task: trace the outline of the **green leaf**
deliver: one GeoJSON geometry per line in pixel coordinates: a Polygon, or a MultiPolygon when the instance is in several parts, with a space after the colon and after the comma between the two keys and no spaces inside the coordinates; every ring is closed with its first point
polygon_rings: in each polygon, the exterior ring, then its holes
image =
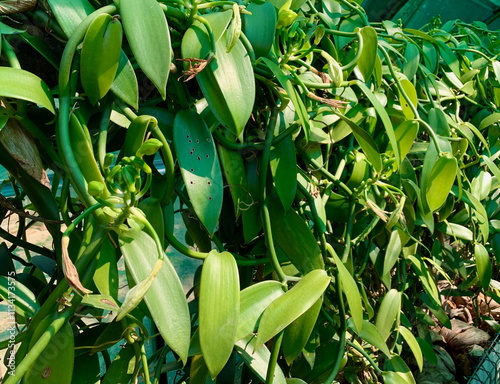
{"type": "Polygon", "coordinates": [[[19,281],[17,281],[15,277],[0,276],[0,297],[9,305],[14,306],[14,309],[17,314],[25,318],[31,318],[37,313],[40,307],[36,298],[32,291],[19,281]]]}
{"type": "Polygon", "coordinates": [[[422,351],[420,345],[415,337],[410,330],[405,327],[401,325],[398,330],[405,340],[413,354],[417,363],[419,370],[422,371],[423,367],[423,362],[424,364],[422,351]]]}
{"type": "Polygon", "coordinates": [[[437,45],[442,58],[455,75],[459,78],[461,77],[460,63],[456,55],[452,49],[448,45],[441,41],[437,41],[437,45]]]}
{"type": "Polygon", "coordinates": [[[117,72],[120,56],[122,40],[122,28],[118,19],[114,19],[108,14],[99,14],[92,22],[88,28],[84,38],[81,52],[80,69],[81,82],[84,89],[92,104],[96,104],[101,99],[105,96],[111,87],[117,72]]]}
{"type": "Polygon", "coordinates": [[[362,299],[356,282],[353,277],[349,271],[344,265],[335,252],[331,255],[333,257],[338,271],[338,275],[341,282],[342,288],[347,299],[355,329],[358,333],[362,331],[363,317],[362,299]]]}
{"type": "Polygon", "coordinates": [[[248,191],[248,184],[246,176],[244,162],[241,154],[237,151],[230,150],[217,142],[219,157],[226,183],[229,187],[233,202],[236,219],[252,205],[252,197],[248,191]]]}
{"type": "Polygon", "coordinates": [[[317,269],[310,272],[306,275],[291,289],[283,295],[273,301],[263,313],[260,323],[257,336],[256,346],[262,345],[284,329],[315,304],[322,295],[330,283],[330,278],[324,270],[317,269]]]}
{"type": "MultiPolygon", "coordinates": [[[[384,339],[380,333],[377,327],[371,323],[367,320],[362,320],[362,327],[361,332],[357,332],[358,336],[371,345],[379,350],[383,353],[388,357],[392,355],[384,339]]],[[[348,324],[352,329],[352,323],[353,325],[352,319],[348,319],[348,324]]],[[[356,331],[355,327],[354,329],[355,333],[356,331]]]]}
{"type": "Polygon", "coordinates": [[[347,123],[351,129],[357,141],[363,150],[367,158],[373,166],[376,171],[380,172],[382,169],[382,161],[381,157],[380,152],[377,145],[373,139],[366,131],[361,128],[351,120],[341,114],[337,114],[341,119],[343,121],[347,123]]]}
{"type": "Polygon", "coordinates": [[[419,256],[410,255],[406,258],[411,261],[416,274],[420,280],[424,288],[427,293],[436,303],[440,302],[439,296],[439,292],[431,270],[430,269],[419,256]]]}
{"type": "MultiPolygon", "coordinates": [[[[23,382],[26,384],[37,384],[41,383],[48,384],[71,384],[74,364],[74,339],[73,332],[70,322],[65,322],[58,332],[52,337],[47,345],[25,374],[23,382]]],[[[42,334],[42,333],[48,329],[53,317],[50,315],[41,321],[37,327],[32,337],[30,344],[31,349],[34,344],[42,334]]]]}
{"type": "Polygon", "coordinates": [[[417,120],[405,120],[395,129],[395,133],[396,139],[398,143],[398,147],[400,156],[404,159],[410,150],[417,136],[419,129],[419,124],[417,120]]]}
{"type": "Polygon", "coordinates": [[[316,323],[323,302],[321,297],[316,303],[294,321],[289,326],[285,328],[282,344],[282,349],[283,355],[288,365],[292,363],[295,358],[297,358],[307,343],[316,323]]]}
{"type": "Polygon", "coordinates": [[[269,162],[276,190],[286,213],[289,210],[295,198],[297,187],[297,164],[295,148],[293,140],[291,136],[287,136],[286,138],[274,146],[271,150],[269,162]]]}
{"type": "Polygon", "coordinates": [[[378,45],[378,35],[374,28],[368,26],[364,27],[360,30],[361,37],[363,42],[361,55],[357,63],[358,67],[360,71],[363,76],[364,81],[368,81],[372,74],[374,70],[376,60],[378,45]]]}
{"type": "Polygon", "coordinates": [[[125,53],[121,51],[116,75],[113,83],[110,89],[120,99],[135,109],[138,109],[138,99],[139,95],[137,78],[132,65],[125,53]]]}
{"type": "Polygon", "coordinates": [[[238,330],[236,340],[240,340],[257,330],[259,320],[262,314],[272,301],[279,297],[284,293],[282,284],[277,281],[267,280],[252,285],[240,292],[240,311],[238,323],[238,330]]]}
{"type": "MultiPolygon", "coordinates": [[[[176,272],[168,258],[164,258],[162,269],[156,277],[144,298],[158,330],[167,343],[180,357],[185,363],[187,359],[190,339],[190,316],[182,285],[176,272]]],[[[119,234],[119,242],[128,270],[136,282],[140,282],[147,278],[158,258],[158,250],[154,241],[149,235],[142,231],[132,229],[119,234]]]]}
{"type": "Polygon", "coordinates": [[[412,43],[408,42],[405,51],[404,56],[406,61],[403,65],[403,72],[406,77],[410,80],[414,78],[417,72],[419,66],[420,58],[420,53],[417,45],[412,43]]]}
{"type": "Polygon", "coordinates": [[[266,58],[262,58],[262,60],[268,67],[273,73],[276,78],[280,84],[285,90],[293,105],[298,116],[300,123],[303,128],[306,139],[307,141],[309,139],[310,127],[310,123],[308,113],[303,101],[299,96],[292,83],[288,78],[283,72],[277,64],[266,58]]]}
{"type": "Polygon", "coordinates": [[[134,373],[134,368],[136,364],[136,358],[135,349],[133,345],[128,343],[119,352],[107,370],[105,375],[102,381],[102,384],[128,383],[134,373]]]}
{"type": "Polygon", "coordinates": [[[374,108],[381,119],[383,124],[390,143],[393,149],[396,161],[398,168],[403,158],[400,155],[397,141],[393,126],[390,118],[385,108],[376,97],[373,93],[364,83],[358,81],[354,84],[359,87],[362,92],[369,100],[374,108]]]}
{"type": "Polygon", "coordinates": [[[222,172],[212,136],[203,119],[194,110],[183,110],[177,113],[174,123],[174,143],[183,179],[194,211],[209,233],[214,234],[222,208],[223,192],[222,172]]]}
{"type": "Polygon", "coordinates": [[[100,293],[105,295],[109,295],[115,298],[118,298],[118,279],[119,279],[116,253],[115,249],[110,239],[106,237],[103,242],[101,248],[95,257],[97,265],[93,280],[100,293]]]}
{"type": "Polygon", "coordinates": [[[206,364],[212,378],[216,377],[229,359],[237,336],[240,299],[238,270],[235,259],[231,253],[227,252],[220,253],[214,250],[209,253],[203,264],[201,277],[199,307],[199,324],[200,344],[206,364]]]}
{"type": "Polygon", "coordinates": [[[73,373],[72,384],[100,384],[100,370],[99,355],[95,353],[93,354],[84,354],[79,356],[75,358],[75,363],[73,373]]]}
{"type": "MultiPolygon", "coordinates": [[[[204,17],[209,23],[214,31],[214,37],[216,41],[216,52],[206,67],[195,76],[210,108],[219,122],[228,128],[231,133],[241,140],[246,125],[251,115],[255,99],[255,81],[253,69],[250,58],[241,41],[237,41],[230,52],[226,52],[226,40],[216,36],[223,31],[231,19],[232,12],[221,12],[228,15],[228,17],[205,15],[204,17]]],[[[182,40],[181,50],[183,59],[206,59],[209,53],[210,41],[205,27],[196,21],[186,32],[182,40]]]]}
{"type": "Polygon", "coordinates": [[[95,10],[87,0],[47,0],[51,12],[62,29],[68,38],[72,35],[74,31],[83,20],[95,10]]]}
{"type": "Polygon", "coordinates": [[[242,31],[248,39],[253,47],[256,58],[263,57],[267,57],[274,41],[277,17],[276,8],[270,3],[266,2],[261,4],[251,3],[246,6],[247,11],[251,12],[251,15],[247,14],[242,15],[242,31]]]}
{"type": "MultiPolygon", "coordinates": [[[[400,79],[400,83],[403,90],[410,100],[411,103],[416,110],[418,106],[417,92],[412,82],[406,79],[400,79]]],[[[415,117],[413,110],[406,100],[401,92],[398,92],[398,96],[403,113],[408,120],[414,119],[415,117]]]]}
{"type": "Polygon", "coordinates": [[[446,153],[437,160],[432,169],[425,194],[428,206],[431,211],[435,211],[441,207],[449,194],[455,180],[457,171],[457,161],[455,157],[448,153],[446,153]]]}
{"type": "Polygon", "coordinates": [[[165,99],[166,95],[166,85],[170,71],[171,55],[170,33],[169,32],[166,18],[160,4],[155,0],[120,0],[119,10],[128,43],[140,67],[144,73],[151,81],[155,85],[161,96],[165,99]]]}
{"type": "Polygon", "coordinates": [[[401,293],[395,289],[391,289],[384,297],[381,304],[376,316],[375,325],[379,331],[382,338],[386,341],[389,337],[392,332],[393,328],[399,326],[399,320],[401,309],[401,293]]]}
{"type": "Polygon", "coordinates": [[[54,102],[49,88],[39,77],[30,72],[21,69],[9,67],[0,67],[0,96],[7,97],[29,101],[41,105],[53,113],[55,113],[54,102]]]}
{"type": "Polygon", "coordinates": [[[120,308],[113,297],[109,295],[105,294],[90,294],[83,297],[82,301],[82,305],[88,305],[97,308],[105,310],[117,312],[120,308]]]}
{"type": "Polygon", "coordinates": [[[441,136],[448,137],[450,136],[450,130],[449,125],[447,121],[445,112],[440,108],[430,108],[428,115],[429,124],[436,133],[441,136]]]}
{"type": "Polygon", "coordinates": [[[391,275],[391,271],[394,266],[397,262],[399,258],[402,248],[401,238],[397,230],[392,230],[390,238],[387,247],[384,260],[383,266],[382,279],[385,285],[390,288],[391,275]]]}
{"type": "Polygon", "coordinates": [[[273,237],[276,245],[280,247],[289,259],[303,275],[313,270],[324,268],[324,263],[319,246],[314,236],[306,223],[292,208],[285,215],[275,202],[272,199],[269,204],[270,215],[273,228],[273,237]]]}
{"type": "MultiPolygon", "coordinates": [[[[416,383],[411,371],[403,359],[398,355],[394,356],[386,362],[387,366],[391,367],[395,374],[394,378],[397,378],[395,382],[399,384],[405,383],[412,384],[416,384],[416,383]]],[[[386,374],[392,372],[383,372],[382,374],[385,383],[386,378],[386,374]]]]}
{"type": "Polygon", "coordinates": [[[492,266],[490,257],[488,252],[484,245],[477,243],[474,246],[474,256],[476,263],[476,268],[477,274],[481,287],[485,290],[488,288],[492,277],[492,266]]]}
{"type": "MultiPolygon", "coordinates": [[[[235,349],[245,362],[248,367],[255,373],[262,382],[266,382],[267,372],[271,353],[270,352],[265,345],[258,346],[256,343],[256,339],[252,334],[239,341],[235,345],[235,349]]],[[[277,384],[286,384],[286,379],[279,365],[277,365],[274,373],[273,382],[277,384]]]]}

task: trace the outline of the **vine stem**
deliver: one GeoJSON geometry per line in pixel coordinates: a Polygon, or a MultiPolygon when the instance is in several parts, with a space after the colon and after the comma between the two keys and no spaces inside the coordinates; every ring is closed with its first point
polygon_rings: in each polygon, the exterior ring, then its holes
{"type": "Polygon", "coordinates": [[[283,339],[284,331],[282,330],[276,337],[274,341],[274,344],[271,353],[266,375],[266,384],[273,384],[274,380],[274,376],[277,364],[278,356],[279,358],[279,353],[283,339]]]}

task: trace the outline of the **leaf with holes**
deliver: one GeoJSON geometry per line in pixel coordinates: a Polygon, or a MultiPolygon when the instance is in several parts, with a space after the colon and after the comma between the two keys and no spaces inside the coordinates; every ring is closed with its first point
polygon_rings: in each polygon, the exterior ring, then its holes
{"type": "Polygon", "coordinates": [[[194,110],[183,110],[178,113],[174,121],[174,143],[182,175],[193,209],[203,225],[212,235],[215,231],[222,207],[223,191],[222,173],[212,136],[205,122],[194,110]]]}

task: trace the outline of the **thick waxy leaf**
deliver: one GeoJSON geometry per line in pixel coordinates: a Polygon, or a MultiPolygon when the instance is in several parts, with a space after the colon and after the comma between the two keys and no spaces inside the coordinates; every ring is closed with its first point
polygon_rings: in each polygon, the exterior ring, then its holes
{"type": "Polygon", "coordinates": [[[281,210],[272,200],[269,205],[273,232],[273,237],[276,245],[280,247],[290,260],[303,275],[315,269],[323,269],[324,264],[320,249],[313,234],[305,222],[294,210],[289,210],[285,215],[281,210]]]}
{"type": "Polygon", "coordinates": [[[360,332],[362,329],[363,312],[361,295],[357,285],[352,275],[344,265],[335,252],[332,255],[335,261],[342,287],[342,291],[343,290],[348,302],[352,318],[356,331],[360,332]]]}
{"type": "Polygon", "coordinates": [[[402,248],[401,238],[398,231],[394,230],[391,234],[388,245],[387,244],[386,254],[384,259],[382,277],[385,285],[390,288],[391,275],[391,271],[394,266],[398,260],[399,256],[401,252],[402,248]]]}
{"type": "Polygon", "coordinates": [[[138,115],[135,119],[131,121],[130,125],[128,126],[121,152],[119,157],[123,156],[127,157],[131,156],[135,156],[137,151],[141,146],[145,139],[149,126],[155,126],[158,124],[157,120],[153,116],[145,115],[138,115]]]}
{"type": "Polygon", "coordinates": [[[348,124],[352,131],[357,141],[361,147],[367,158],[372,164],[375,170],[380,172],[382,169],[382,161],[381,157],[380,152],[376,143],[370,135],[366,131],[361,128],[350,119],[342,115],[338,114],[341,119],[348,124]]]}
{"type": "Polygon", "coordinates": [[[403,337],[410,348],[414,356],[418,366],[419,370],[422,371],[423,365],[423,356],[422,351],[419,344],[417,340],[410,330],[403,326],[399,326],[398,330],[403,337]]]}
{"type": "Polygon", "coordinates": [[[301,279],[298,284],[283,295],[273,301],[264,312],[261,319],[258,331],[256,346],[262,345],[288,326],[316,303],[328,286],[330,282],[330,278],[323,269],[318,269],[310,272],[301,279]]]}
{"type": "Polygon", "coordinates": [[[484,245],[478,243],[474,245],[474,255],[476,263],[477,276],[478,276],[481,286],[484,290],[488,288],[492,277],[492,267],[490,258],[488,252],[484,246],[484,245]]]}
{"type": "Polygon", "coordinates": [[[134,369],[136,362],[136,358],[134,346],[132,344],[128,344],[122,348],[109,367],[102,381],[102,384],[128,383],[134,373],[134,369]]]}
{"type": "Polygon", "coordinates": [[[194,211],[209,233],[214,233],[221,212],[223,195],[223,188],[222,175],[219,160],[211,134],[203,119],[193,110],[184,110],[177,113],[174,123],[174,143],[183,179],[194,211]]]}
{"type": "Polygon", "coordinates": [[[138,110],[138,85],[137,78],[131,63],[125,53],[122,50],[121,52],[116,75],[113,83],[110,89],[116,96],[129,105],[138,110]]]}
{"type": "Polygon", "coordinates": [[[271,3],[265,2],[267,3],[260,4],[252,3],[247,5],[246,9],[253,14],[249,15],[245,13],[242,17],[242,30],[252,45],[256,58],[262,57],[267,57],[274,40],[276,28],[276,22],[277,18],[276,9],[271,3]]]}
{"type": "Polygon", "coordinates": [[[239,152],[230,150],[221,145],[218,145],[219,159],[221,163],[225,179],[231,193],[236,218],[238,218],[242,212],[248,209],[248,207],[252,206],[252,198],[248,191],[248,185],[245,171],[245,167],[242,156],[239,152]]]}
{"type": "Polygon", "coordinates": [[[439,302],[439,292],[431,270],[424,262],[420,257],[410,255],[408,258],[412,263],[412,265],[424,288],[427,293],[436,303],[439,302]]]}
{"type": "Polygon", "coordinates": [[[119,9],[127,39],[131,49],[140,67],[146,75],[156,87],[163,98],[166,98],[166,85],[170,71],[171,57],[170,33],[169,32],[166,18],[159,4],[156,0],[121,0],[119,9]]]}
{"type": "Polygon", "coordinates": [[[431,108],[428,114],[429,124],[435,132],[439,135],[446,137],[450,136],[450,130],[449,125],[446,119],[446,115],[444,111],[440,108],[431,108]]]}
{"type": "Polygon", "coordinates": [[[108,14],[101,14],[93,20],[86,32],[82,47],[80,65],[80,73],[82,85],[92,104],[94,104],[105,96],[111,87],[116,75],[119,63],[122,40],[122,29],[121,24],[118,19],[114,19],[108,14]]]}
{"type": "Polygon", "coordinates": [[[290,136],[281,141],[271,150],[270,161],[270,165],[271,171],[277,192],[281,202],[284,208],[285,212],[289,210],[295,198],[297,187],[297,181],[296,156],[294,144],[292,137],[290,136]]]}
{"type": "MultiPolygon", "coordinates": [[[[413,107],[416,109],[418,103],[416,90],[412,82],[406,79],[402,79],[400,82],[401,86],[408,97],[413,107]]],[[[406,118],[410,120],[415,118],[413,110],[406,100],[401,92],[399,94],[399,100],[404,114],[406,118]]]]}
{"type": "Polygon", "coordinates": [[[54,102],[49,88],[39,77],[27,71],[21,69],[9,67],[0,67],[0,96],[29,101],[41,105],[53,113],[55,113],[54,102]]]}
{"type": "Polygon", "coordinates": [[[279,297],[284,293],[282,284],[277,281],[268,280],[254,284],[240,292],[240,312],[238,324],[238,330],[236,340],[240,340],[257,330],[258,323],[261,316],[264,311],[272,301],[279,297]]]}
{"type": "Polygon", "coordinates": [[[320,298],[315,304],[293,322],[285,329],[282,345],[282,349],[286,362],[290,365],[295,358],[298,357],[305,346],[312,332],[317,320],[322,305],[322,301],[320,298]]]}
{"type": "Polygon", "coordinates": [[[418,133],[419,127],[418,121],[414,120],[406,120],[398,126],[395,130],[395,134],[399,149],[399,153],[402,159],[404,159],[408,153],[411,148],[416,137],[418,133]]]}
{"type": "Polygon", "coordinates": [[[202,269],[200,288],[199,315],[199,324],[200,344],[206,364],[212,378],[216,377],[229,359],[237,336],[240,299],[238,269],[233,255],[228,252],[211,251],[205,260],[202,269]]]}
{"type": "Polygon", "coordinates": [[[40,308],[35,295],[24,285],[21,282],[17,281],[15,277],[0,276],[0,296],[7,304],[13,306],[16,313],[21,316],[27,318],[33,317],[40,308]]]}
{"type": "Polygon", "coordinates": [[[374,70],[377,55],[378,43],[378,36],[376,31],[371,27],[363,27],[360,32],[362,37],[363,43],[363,49],[360,57],[357,64],[363,77],[365,81],[368,81],[372,74],[374,70]]]}
{"type": "MultiPolygon", "coordinates": [[[[41,383],[52,384],[70,384],[72,381],[72,377],[74,361],[74,338],[72,328],[70,323],[66,322],[57,333],[53,336],[48,344],[26,373],[23,382],[26,384],[37,384],[41,383]]],[[[40,322],[32,337],[30,345],[33,346],[44,331],[48,329],[53,317],[49,316],[40,322]]]]}
{"type": "Polygon", "coordinates": [[[375,325],[379,331],[384,340],[387,340],[395,326],[399,326],[399,320],[401,308],[401,293],[394,289],[389,290],[383,299],[376,317],[375,325]]]}
{"type": "Polygon", "coordinates": [[[434,211],[440,208],[444,203],[454,183],[457,171],[457,159],[450,154],[445,154],[437,160],[432,169],[428,182],[428,186],[425,194],[428,206],[431,211],[434,211]]]}
{"type": "Polygon", "coordinates": [[[116,251],[110,239],[106,237],[102,244],[100,251],[96,256],[97,267],[93,279],[100,293],[105,295],[109,295],[117,299],[118,297],[118,278],[119,280],[117,262],[116,251]]]}
{"type": "MultiPolygon", "coordinates": [[[[271,353],[264,344],[259,347],[256,343],[256,339],[255,336],[251,335],[235,343],[235,348],[247,365],[259,378],[262,382],[266,382],[267,371],[271,353]]],[[[273,383],[280,384],[286,384],[286,379],[281,369],[278,364],[274,374],[273,383]]]]}
{"type": "MultiPolygon", "coordinates": [[[[204,69],[195,76],[210,108],[220,123],[227,127],[237,138],[242,139],[243,131],[252,111],[255,99],[255,83],[251,61],[241,41],[237,41],[230,52],[226,52],[226,41],[221,36],[230,19],[232,12],[222,12],[230,17],[204,15],[214,31],[214,37],[216,41],[216,52],[204,69]]],[[[207,59],[207,49],[211,45],[205,27],[196,21],[191,28],[187,30],[183,38],[181,50],[184,59],[207,59]]]]}
{"type": "Polygon", "coordinates": [[[75,362],[73,373],[72,384],[100,384],[100,372],[99,355],[95,353],[93,354],[86,354],[76,357],[75,362]]]}
{"type": "MultiPolygon", "coordinates": [[[[357,333],[361,338],[379,350],[383,353],[388,357],[390,357],[391,353],[384,339],[375,325],[371,323],[367,320],[362,320],[362,328],[361,332],[357,333]]],[[[349,326],[353,325],[352,319],[348,319],[348,324],[349,326]]],[[[357,330],[354,328],[355,332],[357,330]]]]}
{"type": "Polygon", "coordinates": [[[83,20],[95,10],[87,0],[47,0],[50,10],[68,38],[69,38],[81,22],[83,20]]]}
{"type": "Polygon", "coordinates": [[[420,53],[418,48],[416,44],[411,43],[407,43],[404,55],[406,62],[403,66],[403,72],[408,79],[412,80],[417,72],[420,60],[420,53]]]}
{"type": "MultiPolygon", "coordinates": [[[[190,316],[182,285],[176,272],[169,260],[165,258],[161,270],[154,280],[144,299],[160,333],[170,347],[180,356],[183,361],[187,360],[190,337],[190,316]]],[[[140,282],[147,278],[158,258],[158,250],[153,239],[143,231],[135,230],[129,230],[120,234],[119,239],[120,247],[124,256],[128,270],[136,282],[140,282]]]]}

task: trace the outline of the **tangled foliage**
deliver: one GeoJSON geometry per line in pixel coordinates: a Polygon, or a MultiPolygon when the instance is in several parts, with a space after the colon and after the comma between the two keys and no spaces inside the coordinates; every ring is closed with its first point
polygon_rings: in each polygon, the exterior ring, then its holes
{"type": "MultiPolygon", "coordinates": [[[[437,362],[428,325],[450,326],[449,314],[442,308],[440,294],[500,299],[496,261],[500,254],[499,170],[500,72],[498,33],[481,23],[433,22],[417,31],[390,21],[370,24],[363,9],[353,0],[190,1],[122,0],[47,0],[34,9],[11,9],[0,21],[2,64],[0,68],[0,163],[10,172],[13,195],[2,201],[3,213],[16,212],[23,224],[42,219],[53,238],[53,250],[27,242],[22,224],[18,235],[0,234],[14,245],[1,248],[0,296],[14,305],[17,328],[15,361],[2,383],[92,383],[165,382],[167,373],[173,382],[268,383],[413,383],[425,360],[437,362]],[[188,299],[170,257],[173,247],[185,257],[203,260],[188,299]],[[175,214],[181,213],[187,234],[180,240],[173,227],[175,214]],[[119,271],[126,271],[126,296],[119,291],[119,271]],[[454,289],[440,293],[437,281],[446,279],[454,289]]],[[[498,328],[495,319],[486,316],[477,320],[498,328]]],[[[1,341],[2,348],[13,347],[12,339],[1,341]]]]}

